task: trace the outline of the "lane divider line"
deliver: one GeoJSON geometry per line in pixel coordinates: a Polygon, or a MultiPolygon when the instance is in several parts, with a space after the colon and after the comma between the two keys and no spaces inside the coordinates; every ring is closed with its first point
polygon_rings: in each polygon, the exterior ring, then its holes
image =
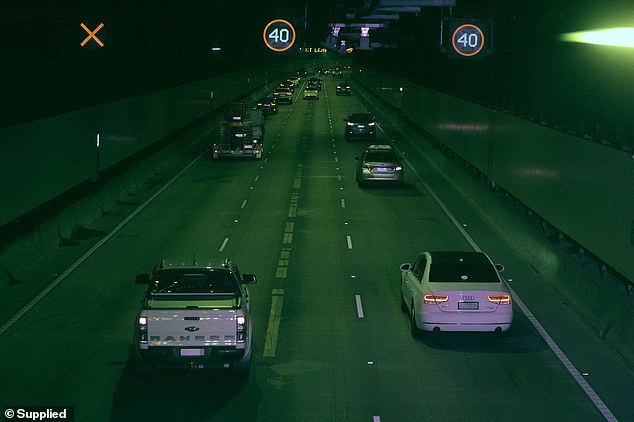
{"type": "Polygon", "coordinates": [[[247,203],[247,202],[246,198],[242,203],[240,208],[243,209],[244,209],[247,203]]]}
{"type": "Polygon", "coordinates": [[[293,235],[293,233],[284,233],[282,243],[287,245],[292,243],[293,235]]]}
{"type": "Polygon", "coordinates": [[[36,296],[8,320],[0,327],[0,337],[14,324],[66,278],[86,260],[91,256],[135,217],[157,197],[177,180],[199,160],[206,154],[202,153],[195,158],[147,200],[140,205],[110,232],[100,240],[54,280],[36,296]]]}
{"type": "Polygon", "coordinates": [[[346,206],[345,199],[341,198],[341,208],[346,208],[346,206]]]}
{"type": "Polygon", "coordinates": [[[223,252],[229,240],[228,236],[227,238],[225,238],[223,242],[222,243],[222,244],[219,249],[219,252],[223,252]]]}
{"type": "Polygon", "coordinates": [[[346,238],[347,242],[347,246],[349,250],[353,249],[352,244],[352,240],[350,235],[347,235],[346,238]]]}
{"type": "MultiPolygon", "coordinates": [[[[581,376],[579,372],[566,355],[552,338],[530,310],[505,280],[504,282],[518,306],[564,367],[580,386],[585,393],[601,413],[607,421],[619,421],[607,406],[585,379],[581,376]]],[[[412,172],[430,194],[446,215],[462,235],[475,251],[480,252],[483,251],[479,246],[467,232],[432,189],[422,178],[415,169],[409,160],[405,158],[406,163],[412,172]]],[[[378,128],[385,134],[382,128],[378,128]]],[[[396,147],[398,153],[401,154],[396,147]]]]}
{"type": "Polygon", "coordinates": [[[357,294],[356,296],[355,294],[355,299],[357,311],[357,314],[359,319],[363,319],[364,317],[363,309],[361,300],[361,296],[357,294]]]}
{"type": "Polygon", "coordinates": [[[284,289],[273,289],[272,294],[271,310],[270,312],[264,346],[263,357],[275,357],[279,331],[279,325],[280,325],[284,294],[284,289]]]}
{"type": "Polygon", "coordinates": [[[526,305],[519,297],[511,287],[507,285],[515,302],[548,345],[559,360],[605,418],[608,421],[619,421],[605,403],[588,383],[567,356],[552,338],[526,305]]]}

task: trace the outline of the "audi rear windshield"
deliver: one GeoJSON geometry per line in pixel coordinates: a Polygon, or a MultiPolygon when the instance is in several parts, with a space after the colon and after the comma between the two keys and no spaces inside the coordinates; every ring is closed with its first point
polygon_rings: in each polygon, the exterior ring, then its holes
{"type": "Polygon", "coordinates": [[[476,252],[437,252],[432,254],[432,263],[430,267],[429,282],[486,283],[499,283],[500,279],[495,268],[484,254],[476,252]]]}
{"type": "Polygon", "coordinates": [[[352,123],[368,123],[373,121],[372,117],[370,115],[366,114],[353,114],[349,116],[348,121],[352,123]]]}
{"type": "Polygon", "coordinates": [[[365,161],[372,162],[395,162],[399,160],[396,155],[392,153],[388,152],[368,152],[365,157],[365,161]]]}

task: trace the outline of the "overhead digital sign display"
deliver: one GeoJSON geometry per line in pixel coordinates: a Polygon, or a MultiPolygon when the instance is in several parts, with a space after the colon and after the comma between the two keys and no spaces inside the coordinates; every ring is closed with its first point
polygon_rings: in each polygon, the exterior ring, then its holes
{"type": "Polygon", "coordinates": [[[471,24],[464,24],[455,29],[452,35],[452,45],[455,52],[462,56],[467,57],[474,56],[482,51],[485,43],[485,39],[483,31],[478,26],[471,24]]]}
{"type": "Polygon", "coordinates": [[[267,24],[263,32],[263,37],[265,45],[270,49],[277,52],[282,52],[291,48],[295,41],[296,37],[295,29],[291,23],[282,19],[275,19],[267,24]]]}
{"type": "Polygon", "coordinates": [[[491,47],[491,25],[488,21],[478,20],[450,19],[446,34],[446,47],[449,58],[458,59],[484,59],[487,55],[491,47]]]}

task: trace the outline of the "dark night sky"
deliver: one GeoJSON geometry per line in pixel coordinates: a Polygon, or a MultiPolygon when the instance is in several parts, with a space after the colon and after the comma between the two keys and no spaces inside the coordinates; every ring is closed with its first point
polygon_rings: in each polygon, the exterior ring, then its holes
{"type": "MultiPolygon", "coordinates": [[[[298,43],[316,44],[327,36],[327,23],[333,21],[336,13],[341,21],[344,11],[364,3],[360,0],[284,0],[275,2],[198,0],[21,0],[0,5],[0,64],[3,69],[3,96],[13,106],[1,116],[0,126],[6,125],[180,84],[278,60],[284,56],[269,51],[263,45],[261,33],[266,23],[275,17],[290,20],[298,30],[298,43]],[[99,35],[107,45],[102,49],[81,48],[78,43],[88,34],[78,25],[82,22],[92,29],[102,22],[106,25],[99,35]],[[304,12],[307,3],[309,14],[308,29],[304,31],[304,12]],[[209,54],[213,46],[222,46],[222,54],[209,54]]],[[[623,0],[605,4],[587,0],[567,0],[523,2],[494,0],[458,0],[455,15],[493,15],[495,22],[495,47],[499,53],[486,63],[460,64],[494,78],[498,77],[487,66],[497,66],[495,72],[502,72],[512,85],[532,71],[530,61],[535,52],[550,48],[559,33],[605,26],[631,26],[630,17],[634,15],[634,2],[623,0]],[[506,76],[508,72],[518,72],[516,76],[506,76]]],[[[395,50],[359,54],[358,58],[369,64],[391,64],[383,70],[405,72],[407,76],[449,89],[456,84],[446,77],[456,66],[438,52],[439,8],[426,8],[418,16],[404,15],[393,33],[401,47],[395,50]]]]}
{"type": "Polygon", "coordinates": [[[3,96],[15,105],[0,120],[1,126],[128,96],[201,79],[281,59],[264,47],[261,34],[267,22],[275,18],[289,19],[298,29],[298,43],[317,43],[326,36],[333,2],[312,0],[307,3],[310,16],[308,30],[304,31],[304,1],[257,2],[253,1],[167,0],[93,0],[81,1],[59,0],[27,0],[0,5],[0,61],[4,76],[3,96]],[[83,21],[90,30],[102,22],[106,25],[97,35],[105,44],[104,48],[83,48],[78,45],[88,34],[79,26],[83,21]],[[222,54],[210,54],[211,47],[222,47],[222,54]]]}

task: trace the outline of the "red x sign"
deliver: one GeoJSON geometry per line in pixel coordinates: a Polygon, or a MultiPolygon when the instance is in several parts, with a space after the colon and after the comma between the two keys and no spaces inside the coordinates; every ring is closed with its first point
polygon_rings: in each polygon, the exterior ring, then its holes
{"type": "Polygon", "coordinates": [[[80,25],[89,35],[79,44],[83,47],[90,39],[94,39],[100,47],[104,47],[104,45],[95,34],[100,30],[103,28],[104,24],[100,23],[98,27],[93,31],[91,31],[83,24],[85,23],[81,23],[80,25]]]}

